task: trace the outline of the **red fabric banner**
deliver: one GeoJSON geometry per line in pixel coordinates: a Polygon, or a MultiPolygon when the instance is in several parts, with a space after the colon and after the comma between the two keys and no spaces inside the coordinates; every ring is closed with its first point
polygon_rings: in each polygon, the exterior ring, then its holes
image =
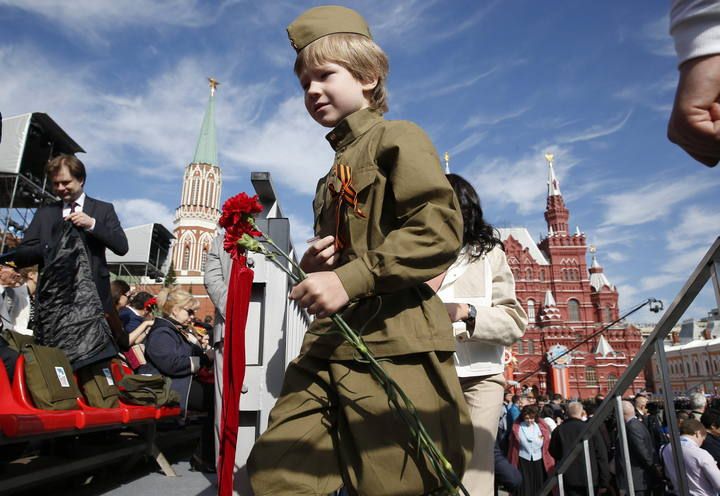
{"type": "Polygon", "coordinates": [[[241,256],[233,260],[227,295],[223,358],[223,396],[220,429],[220,442],[218,468],[218,496],[229,496],[233,494],[233,477],[239,420],[239,401],[245,374],[246,361],[245,346],[245,333],[254,272],[246,266],[246,258],[241,256]]]}

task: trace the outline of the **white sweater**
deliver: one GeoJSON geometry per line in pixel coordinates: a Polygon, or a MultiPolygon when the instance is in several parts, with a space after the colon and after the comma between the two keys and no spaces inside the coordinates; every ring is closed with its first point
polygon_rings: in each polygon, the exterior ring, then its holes
{"type": "Polygon", "coordinates": [[[509,346],[522,337],[527,323],[527,316],[517,299],[515,293],[514,279],[502,249],[498,245],[481,258],[472,259],[464,248],[458,258],[448,270],[437,295],[446,303],[471,303],[477,308],[476,323],[472,338],[468,333],[464,321],[454,322],[453,326],[456,338],[457,350],[455,357],[456,368],[459,377],[472,377],[502,373],[504,369],[503,357],[504,347],[509,346]]]}
{"type": "Polygon", "coordinates": [[[720,0],[673,0],[670,15],[670,34],[673,36],[679,64],[693,58],[720,53],[720,0]]]}

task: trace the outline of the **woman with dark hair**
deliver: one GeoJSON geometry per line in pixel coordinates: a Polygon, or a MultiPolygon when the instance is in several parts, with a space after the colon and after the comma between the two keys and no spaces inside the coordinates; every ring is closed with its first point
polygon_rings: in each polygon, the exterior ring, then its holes
{"type": "Polygon", "coordinates": [[[445,304],[455,333],[457,348],[455,356],[456,368],[472,420],[475,440],[472,458],[462,481],[471,495],[493,495],[494,467],[493,448],[503,405],[504,379],[504,346],[510,346],[523,335],[528,318],[515,296],[514,279],[506,259],[502,243],[496,230],[485,221],[477,193],[466,180],[454,173],[447,176],[459,201],[464,223],[463,247],[457,259],[445,273],[428,282],[445,304]]]}
{"type": "Polygon", "coordinates": [[[522,409],[520,417],[512,426],[509,439],[508,458],[511,463],[519,469],[522,476],[522,484],[515,496],[534,496],[539,493],[546,480],[554,468],[554,460],[549,451],[549,447],[551,436],[550,430],[544,422],[538,420],[538,408],[533,405],[527,405],[522,409]]]}

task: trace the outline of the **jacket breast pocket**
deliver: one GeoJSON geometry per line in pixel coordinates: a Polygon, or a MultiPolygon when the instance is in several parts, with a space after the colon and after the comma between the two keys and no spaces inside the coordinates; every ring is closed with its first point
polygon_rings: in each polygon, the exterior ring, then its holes
{"type": "MultiPolygon", "coordinates": [[[[369,206],[371,187],[375,182],[377,178],[377,168],[373,166],[367,166],[369,167],[358,168],[357,170],[353,169],[352,181],[352,185],[357,196],[358,206],[362,209],[369,206]]],[[[366,214],[367,216],[367,212],[362,212],[366,214]]]]}

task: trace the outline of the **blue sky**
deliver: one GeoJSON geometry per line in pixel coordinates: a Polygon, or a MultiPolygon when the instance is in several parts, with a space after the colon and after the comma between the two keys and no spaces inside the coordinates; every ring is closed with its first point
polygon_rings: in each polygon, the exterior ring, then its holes
{"type": "MultiPolygon", "coordinates": [[[[667,4],[656,0],[612,1],[573,0],[540,2],[529,0],[493,1],[369,0],[339,3],[358,9],[368,20],[375,37],[391,58],[389,119],[410,119],[427,130],[439,152],[450,151],[452,171],[468,177],[479,191],[487,218],[498,226],[527,226],[534,238],[545,232],[546,150],[556,154],[555,166],[572,220],[598,248],[598,257],[611,281],[620,288],[622,309],[653,296],[669,303],[720,230],[720,172],[695,163],[664,137],[677,74],[673,48],[667,32],[667,4]]],[[[301,242],[311,236],[311,196],[317,180],[331,164],[332,153],[321,128],[304,112],[301,91],[291,69],[294,58],[284,27],[313,2],[296,1],[90,0],[0,0],[0,109],[5,116],[34,111],[47,112],[88,152],[83,158],[89,170],[88,194],[114,202],[125,227],[157,221],[171,227],[174,209],[179,205],[182,170],[192,158],[208,94],[207,75],[221,80],[216,106],[219,159],[224,176],[223,199],[240,191],[252,191],[248,175],[255,170],[271,171],[284,210],[292,220],[294,240],[301,242]]],[[[704,316],[715,300],[707,288],[692,309],[692,316],[704,316]]],[[[633,320],[651,321],[657,318],[642,312],[633,320]]]]}

